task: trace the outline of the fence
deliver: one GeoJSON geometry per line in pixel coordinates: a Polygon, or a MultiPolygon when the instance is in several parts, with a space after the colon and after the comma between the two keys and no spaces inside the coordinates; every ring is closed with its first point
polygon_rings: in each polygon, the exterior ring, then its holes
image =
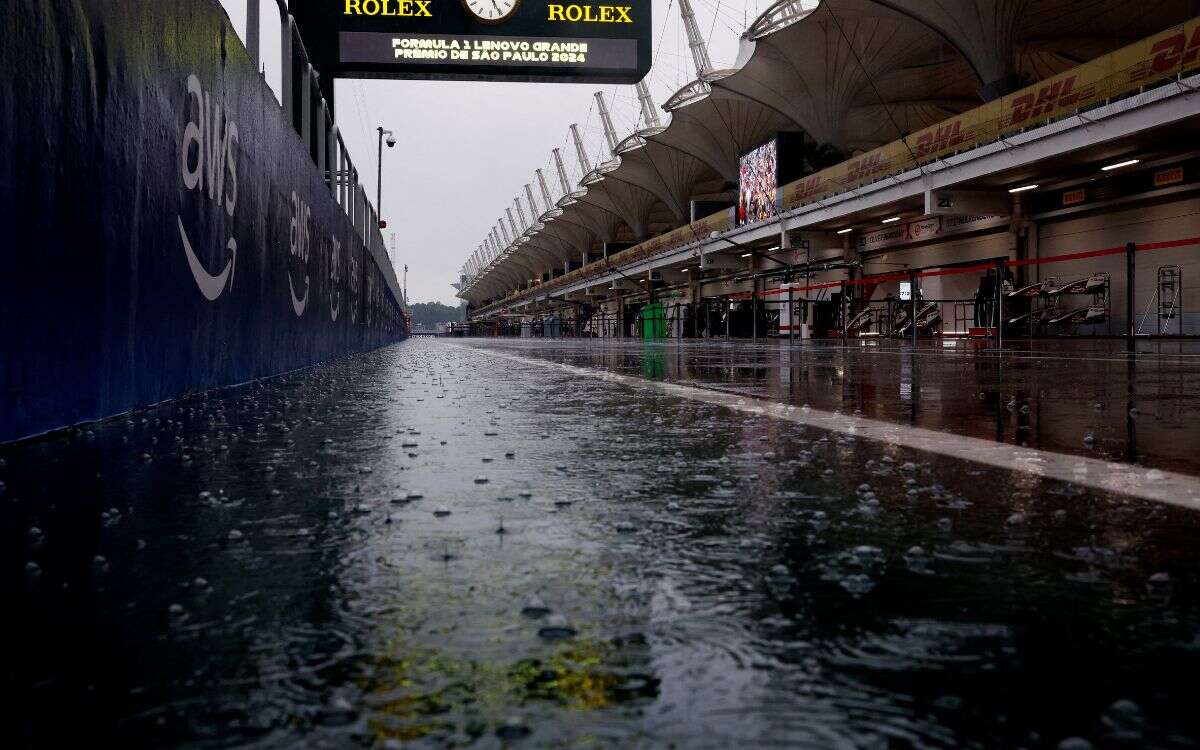
{"type": "MultiPolygon", "coordinates": [[[[1154,242],[1129,242],[1125,245],[1032,258],[990,260],[929,269],[868,275],[850,280],[782,287],[737,295],[739,299],[778,300],[782,294],[791,299],[811,293],[840,292],[845,300],[853,287],[875,289],[889,283],[911,283],[912,298],[903,304],[874,302],[875,306],[887,305],[887,311],[875,323],[878,332],[892,336],[894,313],[906,305],[940,305],[942,321],[953,319],[958,330],[970,319],[972,324],[1028,336],[1063,335],[1082,330],[1094,335],[1110,334],[1116,329],[1129,338],[1140,334],[1187,335],[1189,330],[1183,305],[1184,269],[1197,267],[1175,256],[1157,267],[1150,299],[1138,299],[1139,273],[1138,259],[1145,253],[1200,247],[1200,236],[1179,239],[1154,242]],[[997,295],[971,300],[920,300],[920,279],[986,273],[995,273],[997,295]],[[1004,289],[1003,280],[1015,271],[1042,267],[1058,270],[1029,283],[1004,289]],[[1123,277],[1112,283],[1112,269],[1078,265],[1081,261],[1124,256],[1123,277]],[[946,317],[945,305],[954,305],[953,317],[946,317]],[[1114,319],[1120,320],[1121,326],[1114,326],[1114,319]]],[[[846,310],[839,319],[842,332],[848,334],[860,310],[846,310]]]]}
{"type": "MultiPolygon", "coordinates": [[[[293,128],[301,138],[313,162],[323,175],[332,196],[351,221],[357,234],[380,267],[395,298],[407,306],[379,227],[378,209],[368,199],[338,126],[319,86],[319,74],[312,66],[295,21],[289,12],[286,0],[274,0],[279,12],[281,41],[281,63],[280,104],[293,128]]],[[[246,0],[247,17],[245,45],[256,68],[261,65],[261,51],[260,0],[246,0]]]]}

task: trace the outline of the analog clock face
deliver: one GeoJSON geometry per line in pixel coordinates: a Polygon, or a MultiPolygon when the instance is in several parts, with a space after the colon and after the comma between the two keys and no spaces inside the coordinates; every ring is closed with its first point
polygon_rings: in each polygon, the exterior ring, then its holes
{"type": "Polygon", "coordinates": [[[475,19],[483,23],[492,24],[497,24],[505,21],[512,17],[520,5],[521,0],[462,0],[462,4],[475,19]]]}

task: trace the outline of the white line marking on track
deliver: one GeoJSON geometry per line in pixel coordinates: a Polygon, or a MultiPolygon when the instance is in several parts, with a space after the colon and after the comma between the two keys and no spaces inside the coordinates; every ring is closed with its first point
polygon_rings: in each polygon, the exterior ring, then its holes
{"type": "Polygon", "coordinates": [[[1200,477],[1132,465],[1005,444],[957,434],[751,398],[674,383],[648,380],[626,375],[518,355],[489,348],[464,344],[448,344],[506,360],[569,373],[643,390],[652,390],[745,413],[770,417],[879,442],[1099,490],[1200,511],[1200,477]]]}

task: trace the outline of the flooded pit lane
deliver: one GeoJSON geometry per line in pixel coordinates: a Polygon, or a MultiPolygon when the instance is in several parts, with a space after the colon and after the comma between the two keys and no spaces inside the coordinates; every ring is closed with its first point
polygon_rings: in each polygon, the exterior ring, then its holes
{"type": "Polygon", "coordinates": [[[57,746],[76,739],[130,746],[935,747],[1190,747],[1200,733],[1192,676],[1200,665],[1200,516],[1190,510],[862,438],[667,393],[546,368],[558,362],[890,420],[1109,461],[1131,454],[1144,466],[1195,475],[1195,365],[1185,351],[1141,358],[1131,388],[1127,363],[1109,351],[1025,353],[998,366],[983,353],[804,350],[767,346],[413,341],[283,378],[191,398],[0,450],[0,523],[10,695],[18,696],[5,732],[19,746],[57,746]]]}

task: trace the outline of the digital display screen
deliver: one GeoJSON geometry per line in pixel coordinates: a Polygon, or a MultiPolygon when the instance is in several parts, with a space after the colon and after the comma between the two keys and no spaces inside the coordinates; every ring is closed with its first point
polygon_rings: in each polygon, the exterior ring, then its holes
{"type": "Polygon", "coordinates": [[[601,4],[585,2],[551,2],[547,0],[290,0],[289,8],[296,21],[313,65],[323,77],[574,82],[632,84],[642,79],[650,68],[652,48],[650,0],[627,0],[601,4]]]}
{"type": "Polygon", "coordinates": [[[500,69],[523,64],[557,66],[584,69],[637,69],[637,43],[632,40],[596,39],[566,40],[542,37],[522,38],[477,36],[466,39],[445,35],[426,35],[359,32],[342,32],[340,43],[340,60],[344,65],[365,63],[382,65],[479,66],[500,69]]]}
{"type": "Polygon", "coordinates": [[[773,140],[752,150],[741,157],[739,165],[739,193],[737,207],[737,222],[739,226],[768,219],[776,215],[776,197],[778,184],[778,144],[773,140]]]}

